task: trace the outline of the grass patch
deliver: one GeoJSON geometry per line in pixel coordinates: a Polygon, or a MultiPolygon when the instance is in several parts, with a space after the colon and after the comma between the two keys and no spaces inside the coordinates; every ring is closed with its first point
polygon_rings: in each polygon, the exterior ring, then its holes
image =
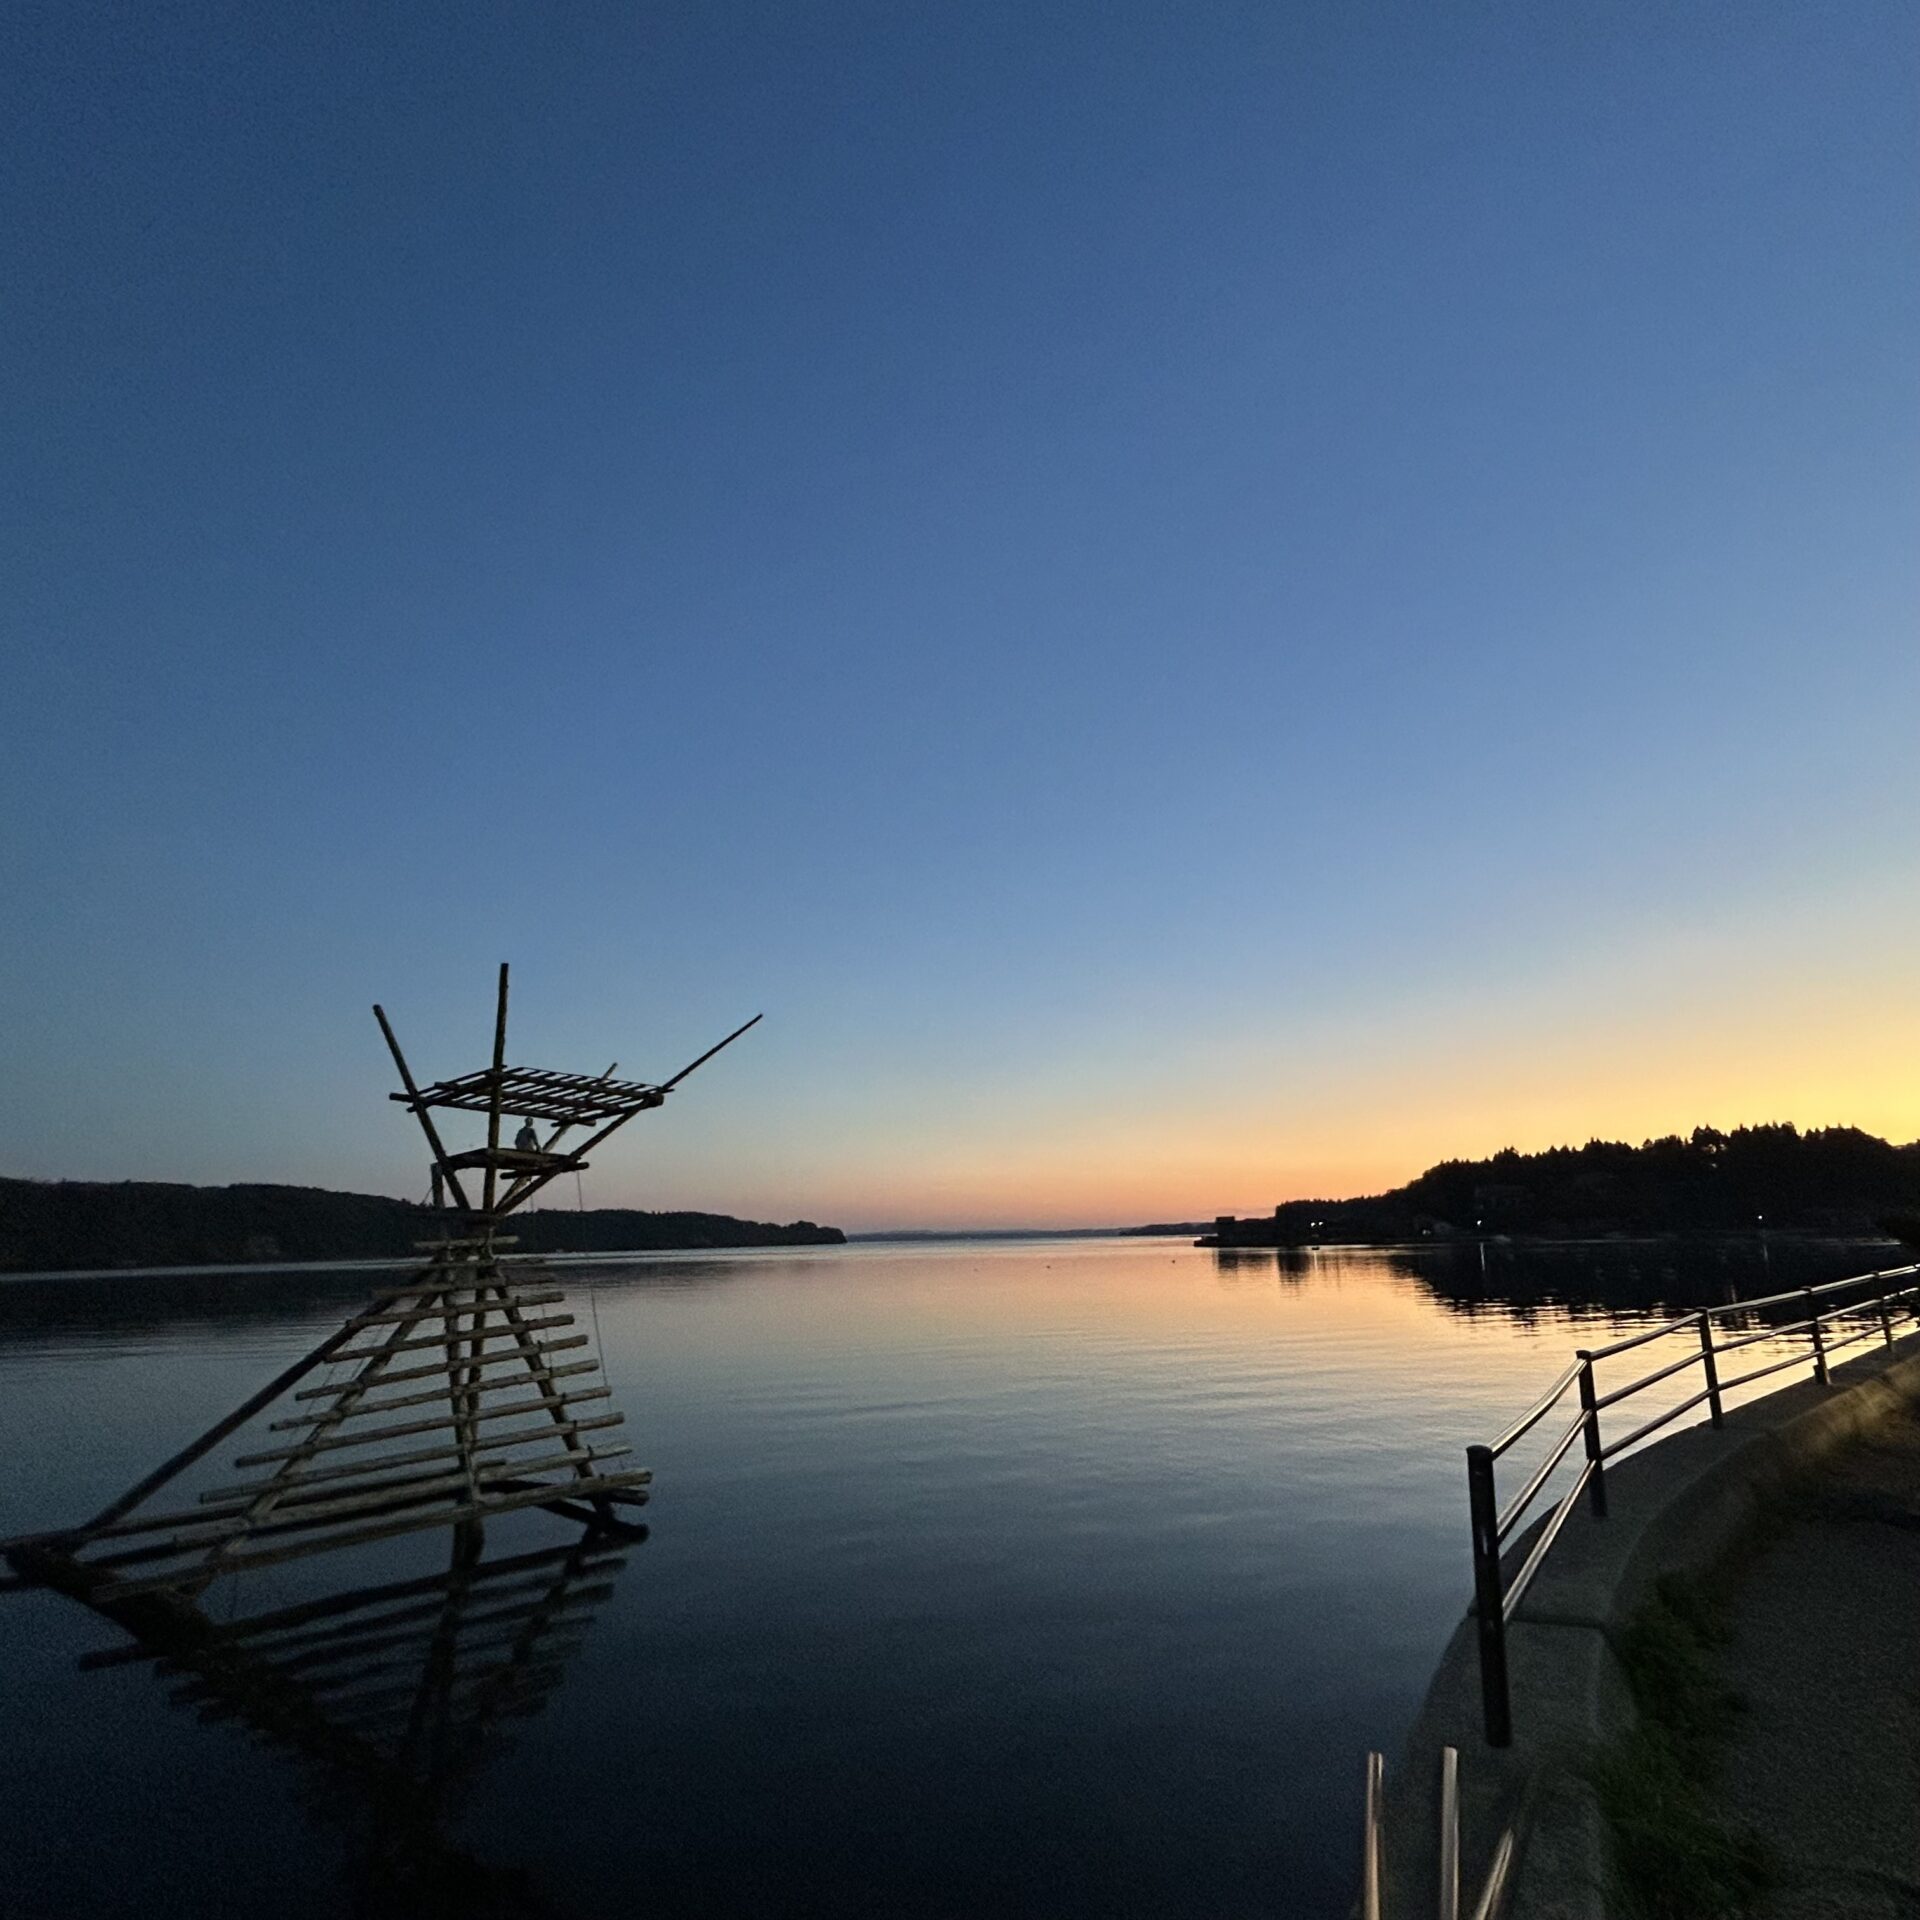
{"type": "Polygon", "coordinates": [[[1727,1729],[1743,1707],[1739,1697],[1720,1684],[1709,1656],[1729,1637],[1723,1614],[1696,1583],[1669,1576],[1636,1616],[1616,1647],[1639,1713],[1635,1727],[1600,1750],[1590,1773],[1613,1836],[1617,1905],[1635,1920],[1734,1920],[1748,1911],[1773,1878],[1759,1840],[1720,1821],[1705,1792],[1727,1729]]]}

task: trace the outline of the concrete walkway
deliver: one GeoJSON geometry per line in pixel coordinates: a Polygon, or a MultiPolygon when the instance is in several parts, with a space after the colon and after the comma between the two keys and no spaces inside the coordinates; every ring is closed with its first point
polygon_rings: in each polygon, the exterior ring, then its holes
{"type": "Polygon", "coordinates": [[[1910,1409],[1828,1459],[1813,1484],[1786,1507],[1786,1525],[1748,1564],[1731,1594],[1732,1641],[1719,1658],[1726,1683],[1744,1699],[1714,1790],[1725,1814],[1767,1837],[1780,1877],[1757,1911],[1760,1920],[1910,1920],[1920,1915],[1920,1421],[1910,1409]]]}

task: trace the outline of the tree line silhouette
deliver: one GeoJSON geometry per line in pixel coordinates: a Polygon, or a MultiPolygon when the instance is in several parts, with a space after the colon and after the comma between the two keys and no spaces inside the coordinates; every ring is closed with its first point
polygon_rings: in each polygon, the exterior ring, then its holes
{"type": "MultiPolygon", "coordinates": [[[[52,1182],[0,1178],[0,1273],[154,1266],[410,1258],[419,1242],[442,1236],[453,1217],[418,1203],[381,1196],[264,1183],[211,1187],[149,1182],[52,1182]]],[[[707,1213],[544,1209],[517,1215],[512,1226],[522,1252],[693,1250],[718,1247],[841,1243],[841,1230],[804,1221],[778,1225],[707,1213]]]]}
{"type": "Polygon", "coordinates": [[[1801,1130],[1789,1122],[1720,1129],[1706,1126],[1633,1144],[1600,1140],[1528,1154],[1508,1147],[1484,1159],[1443,1160],[1400,1188],[1355,1200],[1296,1200],[1277,1207],[1271,1219],[1238,1222],[1232,1240],[1244,1244],[1247,1230],[1266,1229],[1282,1244],[1362,1240],[1396,1240],[1464,1233],[1578,1236],[1618,1233],[1723,1232],[1775,1229],[1840,1234],[1902,1231],[1920,1214],[1920,1143],[1895,1145],[1852,1126],[1801,1130]]]}

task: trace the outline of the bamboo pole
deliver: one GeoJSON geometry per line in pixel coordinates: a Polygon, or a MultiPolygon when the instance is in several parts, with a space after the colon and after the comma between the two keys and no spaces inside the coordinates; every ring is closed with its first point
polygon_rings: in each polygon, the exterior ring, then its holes
{"type": "MultiPolygon", "coordinates": [[[[341,1351],[345,1342],[357,1336],[359,1324],[350,1320],[299,1360],[293,1363],[254,1395],[73,1532],[78,1535],[90,1534],[115,1522],[237,1430],[307,1373],[331,1361],[357,1357],[341,1351]]],[[[0,1549],[16,1543],[0,1541],[0,1549]]]]}
{"type": "MultiPolygon", "coordinates": [[[[338,1500],[300,1504],[242,1530],[229,1515],[194,1516],[186,1523],[200,1531],[145,1546],[122,1549],[78,1565],[89,1575],[124,1585],[116,1570],[194,1555],[211,1546],[235,1547],[253,1536],[283,1536],[326,1526],[353,1506],[370,1513],[413,1505],[422,1498],[444,1498],[442,1494],[421,1494],[422,1479],[417,1476],[408,1482],[389,1483],[388,1488],[355,1495],[350,1490],[338,1500]]],[[[441,1522],[480,1518],[493,1510],[491,1489],[496,1483],[510,1493],[533,1489],[527,1474],[557,1472],[571,1465],[570,1456],[562,1454],[527,1462],[503,1462],[480,1471],[484,1487],[478,1503],[464,1501],[440,1511],[441,1522]]],[[[153,1585],[203,1587],[228,1566],[208,1575],[202,1566],[188,1566],[157,1577],[153,1585]]],[[[295,1557],[354,1543],[358,1535],[332,1534],[290,1549],[282,1558],[295,1557]]],[[[573,1482],[541,1483],[549,1498],[575,1493],[573,1482]]],[[[624,1445],[595,1451],[596,1462],[628,1456],[632,1450],[624,1445]]],[[[464,1489],[464,1473],[451,1470],[440,1478],[456,1483],[447,1491],[456,1495],[464,1489]]],[[[629,1470],[618,1478],[650,1483],[650,1470],[629,1470]]]]}
{"type": "MultiPolygon", "coordinates": [[[[342,1617],[274,1628],[270,1633],[256,1634],[249,1630],[242,1635],[256,1652],[276,1660],[314,1648],[350,1643],[360,1636],[382,1635],[434,1616],[436,1587],[399,1606],[383,1603],[379,1611],[358,1610],[342,1617]]],[[[504,1618],[534,1605],[531,1596],[545,1593],[551,1581],[531,1572],[526,1577],[504,1581],[489,1578],[479,1595],[489,1611],[482,1618],[504,1618]]],[[[611,1594],[614,1584],[610,1574],[619,1570],[601,1563],[582,1575],[600,1583],[582,1590],[604,1598],[611,1594]]],[[[572,1544],[554,1551],[558,1558],[572,1551],[572,1544]]]]}
{"type": "MultiPolygon", "coordinates": [[[[449,1421],[409,1423],[418,1431],[432,1431],[437,1427],[452,1427],[469,1497],[477,1497],[479,1488],[473,1451],[474,1431],[469,1419],[462,1384],[460,1335],[456,1305],[457,1296],[449,1293],[444,1300],[446,1340],[446,1394],[452,1417],[449,1421]]],[[[401,1437],[401,1433],[390,1428],[373,1430],[375,1436],[383,1432],[387,1438],[401,1437]]],[[[250,1462],[235,1462],[242,1466],[250,1462]]]]}
{"type": "Polygon", "coordinates": [[[247,1705],[247,1719],[270,1738],[284,1739],[311,1755],[377,1787],[381,1805],[404,1807],[419,1799],[415,1784],[354,1735],[338,1730],[317,1712],[307,1694],[229,1643],[213,1644],[217,1633],[200,1609],[160,1589],[143,1594],[101,1596],[77,1564],[56,1555],[48,1570],[49,1582],[165,1658],[188,1669],[213,1672],[247,1705]]]}
{"type": "MultiPolygon", "coordinates": [[[[335,1467],[300,1480],[300,1496],[280,1501],[275,1511],[304,1517],[317,1509],[317,1503],[341,1496],[406,1494],[466,1475],[465,1450],[454,1446],[395,1456],[430,1467],[429,1473],[410,1473],[394,1480],[360,1480],[355,1485],[355,1475],[384,1470],[384,1461],[343,1469],[335,1467]]],[[[474,1442],[475,1453],[498,1453],[525,1440],[554,1440],[626,1425],[625,1413],[594,1413],[581,1421],[566,1421],[562,1427],[529,1427],[474,1442]]],[[[181,1507],[173,1517],[180,1524],[207,1524],[227,1519],[241,1500],[230,1495],[224,1505],[209,1500],[203,1507],[181,1507]]],[[[528,1461],[481,1462],[478,1477],[535,1471],[528,1461]]],[[[122,1521],[114,1534],[144,1534],[161,1530],[161,1518],[153,1521],[122,1521]]],[[[554,1466],[570,1467],[575,1451],[571,1448],[550,1458],[554,1466]]]]}
{"type": "MultiPolygon", "coordinates": [[[[429,1404],[444,1398],[444,1389],[434,1388],[420,1392],[390,1397],[374,1402],[364,1401],[350,1408],[344,1417],[351,1419],[368,1417],[418,1405],[429,1404]]],[[[267,1431],[287,1431],[312,1426],[322,1415],[306,1415],[272,1422],[267,1431]]],[[[574,1375],[595,1370],[596,1362],[580,1362],[570,1366],[547,1370],[552,1375],[574,1375]]],[[[477,1390],[481,1392],[498,1392],[520,1385],[516,1378],[485,1383],[477,1390]]],[[[382,1384],[390,1377],[383,1375],[382,1384]]]]}
{"type": "MultiPolygon", "coordinates": [[[[310,1468],[302,1478],[303,1487],[337,1479],[346,1479],[417,1465],[459,1459],[459,1447],[442,1445],[350,1463],[310,1468]]],[[[517,1445],[523,1440],[550,1437],[546,1428],[536,1427],[478,1439],[474,1452],[495,1451],[517,1445]]],[[[263,1480],[203,1495],[203,1504],[231,1503],[270,1482],[263,1480]]],[[[624,1414],[615,1413],[590,1417],[570,1423],[579,1433],[624,1423],[624,1414]]],[[[129,1530],[146,1530],[129,1526],[129,1530]]]]}
{"type": "Polygon", "coordinates": [[[499,970],[497,1010],[488,1114],[487,1147],[489,1158],[485,1171],[483,1212],[490,1218],[494,1215],[497,1173],[492,1157],[498,1150],[499,1142],[509,988],[509,963],[501,962],[499,970]]]}
{"type": "MultiPolygon", "coordinates": [[[[663,1095],[646,1106],[614,1116],[582,1146],[571,1153],[570,1159],[580,1161],[641,1111],[649,1111],[663,1102],[663,1095]]],[[[556,1168],[527,1178],[526,1182],[503,1202],[498,1211],[502,1216],[518,1207],[557,1176],[565,1168],[556,1168]]]]}
{"type": "MultiPolygon", "coordinates": [[[[407,1651],[430,1639],[431,1623],[442,1610],[437,1603],[414,1610],[423,1617],[401,1629],[338,1640],[296,1652],[284,1652],[276,1647],[260,1652],[281,1674],[297,1679],[320,1701],[373,1675],[415,1663],[407,1651]]],[[[490,1652],[512,1646],[527,1609],[524,1604],[507,1617],[495,1619],[487,1627],[477,1628],[471,1614],[462,1620],[462,1653],[490,1652]]],[[[183,1704],[210,1691],[205,1680],[195,1680],[174,1689],[168,1697],[183,1704]]]]}
{"type": "MultiPolygon", "coordinates": [[[[300,1462],[329,1444],[324,1436],[334,1424],[338,1423],[385,1369],[387,1350],[367,1361],[350,1386],[350,1391],[336,1400],[322,1416],[313,1433],[286,1456],[286,1464],[256,1496],[236,1524],[236,1533],[243,1534],[268,1514],[288,1490],[300,1462]]],[[[204,1571],[210,1579],[218,1574],[227,1549],[221,1546],[210,1555],[204,1571]]],[[[427,1296],[423,1294],[423,1314],[400,1324],[384,1345],[388,1351],[424,1313],[427,1296]]]]}
{"type": "MultiPolygon", "coordinates": [[[[253,1640],[318,1621],[338,1619],[363,1609],[441,1591],[449,1575],[445,1574],[429,1574],[304,1601],[228,1623],[205,1623],[204,1640],[211,1645],[253,1640]]],[[[510,1591],[516,1582],[525,1589],[544,1588],[541,1570],[573,1554],[573,1542],[534,1549],[484,1562],[475,1578],[509,1583],[495,1591],[510,1591]]],[[[83,1654],[77,1664],[85,1670],[130,1664],[162,1656],[145,1644],[83,1654]]],[[[624,1548],[602,1548],[589,1572],[618,1571],[627,1563],[624,1548]]]]}
{"type": "MultiPolygon", "coordinates": [[[[434,1377],[445,1371],[440,1366],[430,1366],[390,1369],[383,1375],[382,1384],[397,1384],[407,1381],[434,1377]]],[[[581,1334],[533,1344],[542,1353],[575,1349],[589,1344],[588,1336],[581,1334]]],[[[335,1383],[330,1385],[300,1390],[293,1396],[297,1401],[325,1397],[344,1391],[347,1383],[335,1383]]],[[[596,1359],[549,1368],[556,1377],[594,1370],[600,1364],[596,1359]]],[[[518,1347],[483,1356],[480,1365],[490,1366],[520,1359],[518,1347]]]]}
{"type": "MultiPolygon", "coordinates": [[[[281,1460],[295,1465],[314,1452],[369,1445],[430,1432],[451,1430],[461,1437],[461,1453],[473,1451],[473,1444],[465,1438],[468,1428],[482,1422],[547,1411],[547,1404],[542,1398],[479,1411],[470,1417],[459,1411],[444,1419],[404,1422],[388,1427],[348,1434],[309,1438],[292,1447],[269,1450],[235,1458],[235,1467],[258,1466],[281,1460]]],[[[564,1396],[568,1405],[610,1398],[612,1390],[605,1386],[581,1390],[564,1396]]],[[[532,1438],[544,1432],[543,1428],[529,1428],[522,1437],[532,1438]]],[[[368,1469],[377,1470],[377,1460],[368,1469]]]]}
{"type": "MultiPolygon", "coordinates": [[[[327,1709],[364,1698],[364,1683],[417,1667],[419,1647],[434,1643],[431,1629],[420,1629],[357,1647],[349,1645],[332,1650],[327,1660],[302,1658],[276,1663],[279,1671],[309,1689],[318,1704],[327,1709]],[[350,1659],[359,1663],[351,1666],[339,1664],[350,1659]]],[[[512,1622],[499,1624],[489,1633],[474,1633],[472,1615],[461,1617],[455,1629],[455,1652],[461,1661],[501,1655],[510,1666],[523,1665],[518,1648],[523,1634],[510,1629],[523,1627],[523,1614],[516,1614],[512,1622]]],[[[592,1622],[588,1619],[564,1621],[539,1645],[543,1658],[569,1657],[584,1644],[584,1628],[592,1622]]],[[[176,1690],[170,1698],[183,1705],[212,1691],[210,1682],[176,1690]]]]}
{"type": "Polygon", "coordinates": [[[694,1071],[727,1047],[760,1022],[764,1014],[756,1014],[661,1085],[660,1090],[663,1094],[671,1091],[694,1071]]]}
{"type": "MultiPolygon", "coordinates": [[[[514,1182],[500,1204],[499,1212],[503,1215],[513,1210],[524,1196],[522,1183],[535,1177],[530,1173],[516,1175],[514,1182]]],[[[555,1152],[560,1138],[579,1122],[568,1120],[557,1123],[542,1149],[543,1152],[555,1152]]],[[[614,1060],[598,1079],[602,1082],[611,1080],[618,1067],[618,1062],[614,1060]]],[[[582,1165],[578,1155],[568,1156],[576,1168],[582,1165]]],[[[551,1178],[566,1169],[551,1169],[546,1177],[551,1178]]]]}
{"type": "MultiPolygon", "coordinates": [[[[423,1734],[430,1734],[436,1773],[444,1773],[447,1729],[457,1654],[458,1623],[471,1587],[471,1571],[480,1556],[478,1534],[456,1530],[452,1556],[453,1577],[448,1584],[445,1602],[418,1684],[402,1746],[403,1762],[413,1763],[423,1734]]],[[[504,1026],[505,972],[502,968],[502,1021],[504,1026]]],[[[490,1166],[488,1176],[490,1209],[493,1174],[490,1166]]]]}
{"type": "MultiPolygon", "coordinates": [[[[318,1670],[335,1663],[419,1641],[422,1624],[438,1615],[438,1603],[426,1601],[370,1620],[352,1620],[328,1626],[306,1635],[293,1635],[250,1646],[282,1671],[318,1670]]],[[[467,1613],[461,1630],[469,1634],[518,1625],[543,1602],[552,1582],[526,1583],[536,1598],[521,1597],[467,1613]]],[[[581,1586],[571,1591],[569,1605],[595,1605],[612,1595],[612,1581],[581,1586]]],[[[487,1588],[483,1599],[490,1601],[499,1597],[501,1589],[487,1588]]]]}
{"type": "MultiPolygon", "coordinates": [[[[486,1291],[480,1283],[482,1275],[496,1281],[499,1274],[487,1257],[477,1273],[473,1299],[472,1335],[467,1348],[466,1363],[461,1374],[461,1409],[465,1417],[464,1438],[467,1446],[470,1473],[473,1461],[472,1448],[480,1416],[481,1372],[478,1364],[483,1350],[482,1332],[490,1310],[486,1302],[486,1291]]],[[[514,1383],[511,1377],[492,1383],[494,1390],[511,1391],[514,1383]]],[[[503,994],[505,989],[505,970],[503,965],[503,994]]],[[[473,1484],[477,1490],[478,1479],[476,1474],[473,1484]]]]}
{"type": "Polygon", "coordinates": [[[469,1213],[473,1211],[441,1141],[428,1109],[421,1103],[419,1091],[382,1007],[376,1002],[373,1011],[388,1045],[411,1103],[411,1108],[422,1127],[441,1173],[462,1212],[469,1213]]]}
{"type": "MultiPolygon", "coordinates": [[[[557,1424],[564,1425],[567,1417],[564,1411],[566,1400],[555,1388],[553,1371],[541,1360],[537,1348],[522,1331],[519,1348],[529,1373],[539,1387],[543,1398],[557,1424]]],[[[502,1292],[500,1309],[518,1333],[526,1324],[517,1302],[508,1299],[502,1292]]],[[[590,1469],[583,1463],[580,1470],[584,1476],[590,1469]]],[[[579,1452],[579,1442],[569,1443],[579,1452]]]]}
{"type": "MultiPolygon", "coordinates": [[[[404,1320],[410,1322],[431,1316],[432,1310],[417,1309],[406,1311],[366,1313],[356,1316],[357,1327],[364,1328],[372,1326],[396,1324],[404,1320]]],[[[525,1307],[559,1303],[566,1298],[565,1291],[556,1287],[531,1293],[523,1293],[516,1296],[516,1304],[525,1307]]],[[[437,1293],[443,1289],[430,1289],[437,1293]]]]}
{"type": "MultiPolygon", "coordinates": [[[[444,1334],[393,1343],[392,1351],[408,1351],[444,1347],[444,1334]]],[[[575,1324],[573,1315],[562,1315],[538,1317],[528,1322],[529,1328],[538,1330],[575,1324]]],[[[360,1360],[370,1357],[380,1349],[368,1348],[335,1353],[332,1357],[340,1361],[360,1360]]],[[[502,1328],[488,1331],[483,1337],[490,1339],[509,1337],[510,1329],[502,1328]]]]}
{"type": "MultiPolygon", "coordinates": [[[[574,1553],[555,1578],[542,1607],[537,1608],[514,1643],[511,1657],[514,1662],[531,1665],[535,1651],[546,1638],[545,1655],[550,1658],[557,1649],[554,1641],[548,1637],[567,1621],[569,1607],[579,1605],[581,1596],[575,1583],[580,1579],[579,1564],[591,1551],[590,1536],[583,1536],[574,1553]]],[[[481,1717],[485,1717],[504,1683],[495,1683],[484,1688],[480,1704],[481,1717]]]]}

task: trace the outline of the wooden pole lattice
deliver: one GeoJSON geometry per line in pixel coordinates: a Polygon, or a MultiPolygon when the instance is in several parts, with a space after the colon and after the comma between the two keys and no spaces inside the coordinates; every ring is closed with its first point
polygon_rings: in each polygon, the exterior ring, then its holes
{"type": "Polygon", "coordinates": [[[220,1577],[438,1526],[471,1532],[462,1553],[477,1554],[480,1526],[489,1517],[532,1506],[612,1527],[615,1507],[643,1505],[651,1475],[605,1437],[622,1422],[584,1334],[570,1333],[572,1315],[540,1311],[565,1300],[549,1271],[512,1254],[498,1224],[559,1173],[584,1169],[586,1154],[637,1114],[659,1106],[680,1081],[757,1022],[752,1020],[661,1085],[507,1065],[508,967],[501,965],[491,1066],[480,1072],[420,1087],[382,1008],[373,1009],[404,1088],[392,1096],[418,1118],[451,1209],[446,1237],[421,1247],[426,1261],[402,1284],[386,1288],[292,1367],[86,1523],[68,1531],[1,1543],[17,1571],[100,1605],[156,1595],[195,1596],[220,1577]],[[153,1496],[233,1434],[283,1401],[296,1409],[268,1422],[266,1440],[231,1461],[233,1476],[187,1504],[152,1508],[153,1496]],[[486,1145],[451,1153],[433,1117],[444,1111],[484,1114],[486,1145]],[[513,1112],[553,1126],[543,1145],[503,1146],[502,1121],[513,1112]],[[594,1129],[582,1149],[562,1152],[559,1140],[576,1126],[594,1129]],[[299,1382],[330,1365],[351,1370],[317,1385],[299,1382]],[[481,1205],[473,1206],[461,1174],[480,1174],[481,1205]]]}

